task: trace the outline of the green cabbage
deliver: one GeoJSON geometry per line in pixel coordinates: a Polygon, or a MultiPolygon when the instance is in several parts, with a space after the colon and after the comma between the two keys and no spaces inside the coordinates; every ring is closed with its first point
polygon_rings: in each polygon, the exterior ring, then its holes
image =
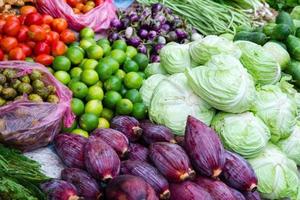
{"type": "Polygon", "coordinates": [[[207,66],[203,66],[192,69],[186,68],[186,75],[188,79],[188,83],[195,93],[199,95],[202,99],[209,103],[211,106],[220,110],[232,113],[241,113],[250,109],[255,97],[255,91],[254,82],[251,77],[247,72],[238,59],[230,55],[218,54],[220,55],[213,56],[211,60],[207,64],[207,66]]]}
{"type": "Polygon", "coordinates": [[[256,100],[252,109],[256,116],[260,117],[269,128],[271,132],[271,138],[272,142],[276,142],[282,139],[289,137],[293,130],[293,128],[296,122],[296,118],[298,114],[297,109],[297,103],[281,90],[281,88],[277,85],[266,85],[258,88],[257,92],[257,96],[256,100]]]}
{"type": "Polygon", "coordinates": [[[192,42],[190,45],[190,49],[189,49],[191,57],[193,63],[197,63],[198,65],[202,65],[209,61],[210,60],[212,56],[217,55],[222,53],[225,54],[230,54],[238,58],[241,56],[241,51],[235,46],[233,42],[223,37],[219,37],[214,35],[209,35],[204,38],[204,39],[192,42]]]}
{"type": "Polygon", "coordinates": [[[220,112],[214,117],[212,122],[212,126],[220,136],[222,142],[226,148],[239,154],[246,158],[250,158],[254,157],[260,153],[264,149],[268,142],[271,136],[268,128],[261,119],[255,117],[253,113],[247,112],[240,114],[236,114],[224,113],[220,112]]]}
{"type": "Polygon", "coordinates": [[[155,74],[160,74],[167,75],[167,74],[166,70],[162,67],[160,63],[150,63],[146,68],[144,72],[147,78],[155,74]]]}
{"type": "Polygon", "coordinates": [[[263,47],[266,51],[273,55],[273,57],[279,64],[281,68],[281,70],[284,70],[288,65],[291,59],[289,53],[279,44],[275,42],[267,42],[263,47]]]}
{"type": "Polygon", "coordinates": [[[299,181],[296,163],[293,161],[287,158],[288,157],[275,146],[271,144],[268,144],[264,151],[260,153],[260,155],[252,159],[247,159],[253,168],[257,176],[258,180],[258,190],[263,198],[272,199],[279,199],[287,197],[296,197],[299,181]]]}
{"type": "Polygon", "coordinates": [[[154,75],[153,75],[144,81],[142,87],[140,89],[140,93],[144,104],[148,107],[150,106],[151,99],[154,91],[157,86],[166,76],[165,76],[161,74],[156,74],[154,75]]]}
{"type": "Polygon", "coordinates": [[[184,72],[185,68],[189,67],[191,66],[191,62],[189,53],[188,48],[189,50],[189,44],[179,44],[174,42],[170,42],[172,43],[169,43],[161,49],[160,54],[160,58],[162,67],[170,74],[184,72]]]}
{"type": "Polygon", "coordinates": [[[273,84],[279,81],[281,76],[281,71],[280,66],[270,53],[263,48],[263,47],[252,42],[246,41],[238,41],[234,43],[241,49],[242,53],[240,60],[244,66],[253,77],[257,84],[265,85],[266,84],[273,84]]]}
{"type": "Polygon", "coordinates": [[[187,116],[191,115],[199,119],[208,125],[209,125],[214,115],[214,109],[212,108],[192,91],[188,86],[186,77],[183,73],[179,73],[171,76],[165,79],[159,83],[159,87],[156,87],[153,94],[149,110],[149,116],[151,120],[159,124],[165,125],[171,129],[175,134],[180,135],[184,134],[187,116]]]}
{"type": "Polygon", "coordinates": [[[278,142],[277,145],[290,159],[294,160],[297,164],[298,165],[300,165],[300,124],[298,123],[294,128],[294,129],[291,135],[287,138],[278,142]]]}
{"type": "Polygon", "coordinates": [[[292,19],[296,20],[300,20],[300,6],[296,6],[296,8],[295,6],[290,14],[292,18],[292,19]]]}

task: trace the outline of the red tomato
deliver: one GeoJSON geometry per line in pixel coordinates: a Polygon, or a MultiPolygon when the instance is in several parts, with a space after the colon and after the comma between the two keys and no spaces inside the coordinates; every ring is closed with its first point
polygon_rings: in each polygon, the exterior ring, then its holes
{"type": "Polygon", "coordinates": [[[48,66],[46,65],[51,65],[54,59],[54,57],[46,54],[41,54],[36,57],[35,58],[35,62],[39,62],[38,63],[48,66]]]}
{"type": "Polygon", "coordinates": [[[96,6],[102,5],[104,1],[105,0],[94,0],[96,6]]]}
{"type": "Polygon", "coordinates": [[[26,17],[26,15],[21,15],[20,17],[19,15],[19,20],[21,25],[24,25],[26,17]]]}
{"type": "Polygon", "coordinates": [[[21,43],[17,46],[21,48],[27,57],[31,55],[32,54],[32,50],[31,49],[28,45],[21,43]]]}
{"type": "Polygon", "coordinates": [[[4,58],[4,53],[0,48],[0,60],[1,62],[4,58]]]}
{"type": "Polygon", "coordinates": [[[8,36],[16,36],[18,33],[21,27],[20,22],[18,21],[12,20],[8,20],[4,26],[3,29],[4,34],[6,34],[8,36]]]}
{"type": "Polygon", "coordinates": [[[32,41],[27,41],[29,42],[26,42],[27,47],[28,46],[32,49],[34,49],[36,45],[36,42],[32,41]]]}
{"type": "Polygon", "coordinates": [[[41,14],[37,13],[31,13],[27,15],[25,20],[25,24],[29,26],[32,25],[41,25],[43,23],[42,16],[41,14]]]}
{"type": "Polygon", "coordinates": [[[26,56],[22,49],[23,48],[18,47],[11,49],[9,52],[9,59],[12,60],[25,60],[26,56]]]}
{"type": "Polygon", "coordinates": [[[67,0],[67,2],[71,7],[75,7],[76,5],[76,4],[80,3],[80,0],[67,0]]]}
{"type": "Polygon", "coordinates": [[[56,31],[56,32],[60,33],[64,30],[67,29],[68,25],[66,20],[62,18],[57,18],[55,19],[54,19],[51,25],[52,25],[52,30],[56,31]]]}
{"type": "Polygon", "coordinates": [[[50,54],[50,46],[45,42],[38,42],[35,47],[34,50],[35,55],[46,54],[50,54]]]}
{"type": "Polygon", "coordinates": [[[67,50],[67,46],[61,41],[53,41],[52,46],[52,55],[55,56],[59,56],[64,54],[67,50]]]}
{"type": "Polygon", "coordinates": [[[8,52],[12,49],[16,47],[17,47],[18,43],[19,42],[15,39],[17,38],[11,37],[6,37],[2,39],[0,44],[1,48],[4,52],[8,52]]]}
{"type": "Polygon", "coordinates": [[[60,36],[60,40],[64,42],[65,44],[69,44],[75,41],[76,41],[76,36],[74,32],[69,29],[64,30],[63,32],[61,32],[60,36]]]}
{"type": "Polygon", "coordinates": [[[19,21],[18,17],[14,15],[9,15],[4,19],[7,21],[19,21]]]}
{"type": "Polygon", "coordinates": [[[0,35],[3,31],[3,28],[6,23],[6,21],[2,19],[0,19],[0,35]]]}
{"type": "Polygon", "coordinates": [[[45,33],[49,33],[51,31],[51,27],[47,24],[42,24],[41,27],[47,32],[45,33]]]}
{"type": "Polygon", "coordinates": [[[17,36],[17,40],[20,42],[24,42],[28,40],[28,30],[29,30],[27,26],[21,26],[21,27],[17,36]]]}
{"type": "Polygon", "coordinates": [[[42,15],[42,18],[43,24],[47,24],[50,25],[52,23],[53,19],[53,17],[47,14],[43,14],[45,15],[42,15]]]}
{"type": "Polygon", "coordinates": [[[33,6],[24,6],[20,8],[20,14],[23,15],[27,15],[31,13],[37,12],[36,8],[33,6]]]}
{"type": "Polygon", "coordinates": [[[84,4],[82,3],[78,3],[75,8],[81,11],[83,10],[84,6],[84,4]]]}
{"type": "Polygon", "coordinates": [[[31,25],[29,28],[28,34],[29,38],[30,38],[34,41],[44,41],[46,38],[46,32],[41,26],[35,25],[31,25]]]}
{"type": "Polygon", "coordinates": [[[58,41],[60,37],[58,33],[53,31],[52,30],[49,34],[51,37],[53,42],[54,41],[58,41]]]}

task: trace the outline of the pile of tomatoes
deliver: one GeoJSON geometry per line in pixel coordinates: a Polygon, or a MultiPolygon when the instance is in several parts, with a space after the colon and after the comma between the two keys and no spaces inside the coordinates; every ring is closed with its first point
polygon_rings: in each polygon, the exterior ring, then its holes
{"type": "Polygon", "coordinates": [[[67,49],[67,45],[77,40],[74,32],[68,29],[68,25],[66,20],[61,18],[54,18],[49,15],[43,15],[37,12],[36,8],[32,6],[25,6],[20,9],[21,16],[4,15],[0,15],[0,60],[33,60],[42,64],[47,65],[53,64],[54,56],[63,55],[67,49]]]}
{"type": "Polygon", "coordinates": [[[69,4],[72,8],[74,12],[74,13],[79,14],[83,14],[88,12],[97,6],[101,5],[104,1],[105,0],[65,0],[65,2],[69,4]]]}

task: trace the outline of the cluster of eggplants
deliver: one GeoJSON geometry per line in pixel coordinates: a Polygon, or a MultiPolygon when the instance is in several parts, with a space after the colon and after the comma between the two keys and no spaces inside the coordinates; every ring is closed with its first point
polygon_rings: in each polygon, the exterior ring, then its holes
{"type": "Polygon", "coordinates": [[[74,194],[87,199],[98,199],[102,194],[102,190],[96,181],[104,181],[108,184],[105,190],[106,199],[115,199],[122,198],[130,200],[148,199],[169,199],[173,200],[198,199],[254,200],[260,200],[259,194],[255,192],[257,181],[254,171],[245,159],[233,153],[224,150],[219,138],[213,130],[196,118],[189,116],[187,120],[186,130],[184,138],[175,137],[169,129],[160,125],[156,125],[149,121],[138,121],[134,118],[129,116],[115,116],[111,122],[111,129],[96,129],[88,139],[72,134],[60,134],[55,139],[55,146],[59,155],[68,167],[62,173],[62,179],[67,181],[77,189],[74,194]]]}
{"type": "Polygon", "coordinates": [[[53,179],[53,180],[43,183],[40,187],[45,194],[47,194],[47,199],[56,200],[79,200],[79,198],[77,190],[74,185],[63,180],[61,180],[53,179]]]}
{"type": "Polygon", "coordinates": [[[172,42],[185,43],[189,41],[191,36],[192,29],[190,25],[187,25],[187,23],[177,15],[173,14],[172,10],[158,3],[150,6],[139,4],[134,4],[131,8],[124,10],[119,11],[118,15],[120,19],[116,19],[111,22],[111,29],[109,34],[109,39],[112,41],[119,39],[123,39],[127,41],[127,43],[135,47],[142,53],[151,55],[151,62],[159,62],[159,53],[161,49],[168,42],[172,42]]]}

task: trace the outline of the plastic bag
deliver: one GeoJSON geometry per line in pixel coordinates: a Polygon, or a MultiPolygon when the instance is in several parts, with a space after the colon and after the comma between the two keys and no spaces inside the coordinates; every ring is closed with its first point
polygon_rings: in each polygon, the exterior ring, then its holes
{"type": "Polygon", "coordinates": [[[74,115],[71,110],[70,105],[72,98],[72,94],[70,90],[59,82],[54,77],[44,66],[39,64],[19,61],[9,61],[5,62],[0,62],[0,69],[10,68],[18,70],[17,76],[22,76],[31,73],[33,69],[38,70],[43,74],[43,82],[53,85],[56,89],[56,94],[60,100],[59,104],[54,104],[46,102],[38,103],[28,101],[25,96],[22,100],[15,101],[0,108],[0,142],[4,144],[21,150],[22,151],[30,151],[49,144],[60,130],[61,129],[62,121],[66,127],[70,127],[74,120],[74,115]]]}
{"type": "Polygon", "coordinates": [[[110,23],[112,19],[116,18],[116,9],[114,5],[113,0],[105,0],[104,3],[96,7],[90,11],[84,14],[75,14],[72,9],[65,1],[61,0],[36,0],[36,7],[41,13],[48,14],[54,17],[59,18],[64,18],[68,21],[69,27],[77,31],[78,31],[87,26],[91,28],[96,32],[100,32],[100,31],[108,29],[110,27],[110,23]]]}
{"type": "Polygon", "coordinates": [[[116,7],[124,9],[128,8],[134,1],[132,0],[114,0],[114,2],[116,6],[116,7]]]}

